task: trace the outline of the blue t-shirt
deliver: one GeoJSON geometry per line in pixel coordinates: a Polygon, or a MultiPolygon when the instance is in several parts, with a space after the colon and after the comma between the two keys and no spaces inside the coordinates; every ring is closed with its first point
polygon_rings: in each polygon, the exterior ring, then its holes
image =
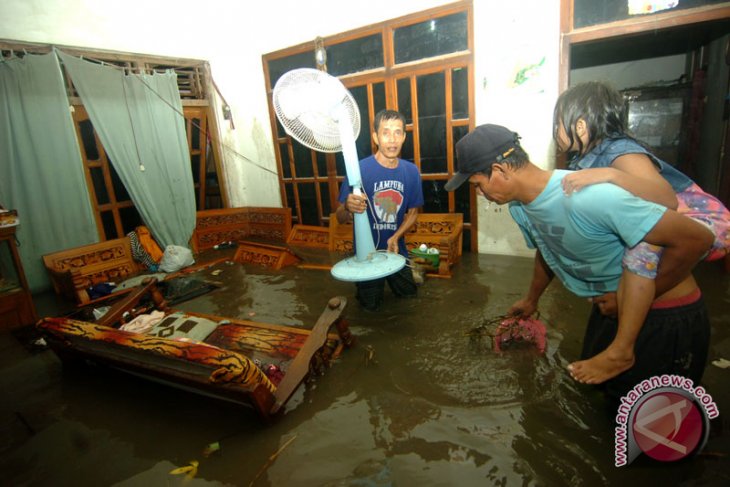
{"type": "Polygon", "coordinates": [[[648,156],[659,170],[660,173],[672,187],[676,193],[680,193],[693,184],[693,181],[683,173],[666,162],[660,159],[634,140],[626,137],[619,138],[610,138],[604,140],[585,155],[569,162],[569,169],[576,170],[580,169],[593,168],[610,167],[615,159],[622,155],[634,153],[644,154],[648,156]]]}
{"type": "Polygon", "coordinates": [[[544,190],[530,204],[510,203],[509,210],[522,231],[528,246],[539,249],[549,267],[570,291],[581,297],[589,297],[616,291],[622,272],[622,258],[626,248],[637,245],[655,225],[666,211],[665,207],[641,199],[615,185],[606,183],[588,186],[569,196],[564,194],[560,180],[571,171],[555,170],[544,190]]]}
{"type": "MultiPolygon", "coordinates": [[[[403,222],[405,214],[409,209],[422,207],[424,203],[423,193],[420,176],[417,166],[411,162],[400,159],[397,168],[387,168],[378,163],[374,156],[370,156],[360,161],[360,170],[363,189],[372,207],[372,212],[370,206],[366,211],[368,215],[375,245],[378,250],[387,249],[387,241],[393,235],[403,222]]],[[[339,202],[344,204],[352,191],[346,176],[340,188],[339,202]]],[[[404,256],[408,256],[404,238],[399,238],[399,253],[404,256]]]]}

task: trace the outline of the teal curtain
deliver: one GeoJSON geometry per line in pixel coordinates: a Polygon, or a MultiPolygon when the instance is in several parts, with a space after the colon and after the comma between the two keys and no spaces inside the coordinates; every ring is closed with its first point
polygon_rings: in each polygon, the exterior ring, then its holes
{"type": "Polygon", "coordinates": [[[97,230],[83,171],[83,167],[59,64],[54,53],[43,55],[25,55],[22,59],[15,57],[0,60],[0,204],[7,208],[18,210],[20,222],[16,235],[25,273],[32,291],[37,292],[50,288],[50,283],[41,258],[43,254],[99,241],[97,230]]]}
{"type": "Polygon", "coordinates": [[[118,68],[91,62],[57,51],[78,92],[111,162],[145,223],[161,247],[172,244],[187,247],[195,225],[196,206],[190,159],[176,75],[172,70],[151,75],[125,74],[118,68]]]}

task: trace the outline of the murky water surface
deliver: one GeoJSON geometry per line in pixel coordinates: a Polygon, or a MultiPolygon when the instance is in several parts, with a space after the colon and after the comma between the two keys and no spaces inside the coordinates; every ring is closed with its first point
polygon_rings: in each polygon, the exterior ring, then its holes
{"type": "MultiPolygon", "coordinates": [[[[528,348],[494,353],[487,337],[469,337],[470,330],[502,313],[527,290],[532,270],[531,259],[466,255],[451,279],[427,279],[416,299],[398,300],[387,291],[383,312],[365,313],[354,300],[354,285],[333,280],[326,271],[289,268],[277,273],[250,267],[220,265],[223,288],[178,306],[185,309],[300,327],[311,327],[332,295],[350,299],[346,315],[358,342],[325,375],[300,388],[277,423],[266,425],[252,411],[100,368],[66,372],[51,351],[30,354],[6,341],[1,377],[4,445],[1,464],[5,485],[343,485],[372,486],[401,485],[606,485],[683,484],[728,485],[730,481],[730,433],[723,426],[725,410],[730,414],[730,370],[708,365],[704,381],[722,413],[712,424],[711,436],[703,454],[686,462],[663,464],[643,458],[624,468],[613,467],[614,420],[599,392],[572,382],[564,367],[577,358],[590,305],[553,284],[541,302],[541,316],[548,326],[548,349],[543,356],[528,348]],[[196,478],[187,481],[168,472],[195,460],[199,462],[196,478]],[[202,451],[216,441],[221,449],[207,457],[202,451]]],[[[699,278],[712,315],[713,341],[709,359],[730,358],[730,277],[717,266],[704,266],[699,278]]]]}

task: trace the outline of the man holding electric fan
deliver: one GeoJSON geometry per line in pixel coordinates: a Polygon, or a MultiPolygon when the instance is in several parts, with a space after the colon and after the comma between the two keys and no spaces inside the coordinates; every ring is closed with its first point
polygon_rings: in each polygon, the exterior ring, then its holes
{"type": "MultiPolygon", "coordinates": [[[[416,165],[399,157],[406,136],[404,115],[394,110],[382,110],[375,115],[372,137],[379,150],[374,154],[359,161],[363,195],[353,194],[347,176],[340,189],[339,202],[335,215],[340,223],[353,222],[353,214],[367,212],[376,250],[398,253],[408,258],[404,235],[416,221],[418,210],[424,203],[420,174],[416,165]]],[[[356,297],[364,308],[371,311],[378,310],[384,298],[384,286],[386,280],[395,295],[399,297],[416,296],[417,288],[410,268],[406,266],[399,271],[386,277],[367,281],[356,282],[356,297]]]]}

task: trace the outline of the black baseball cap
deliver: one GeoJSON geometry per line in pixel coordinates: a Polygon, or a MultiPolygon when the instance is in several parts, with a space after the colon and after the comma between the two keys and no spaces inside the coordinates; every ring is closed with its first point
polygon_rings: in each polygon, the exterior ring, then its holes
{"type": "Polygon", "coordinates": [[[477,127],[458,141],[456,145],[457,167],[457,173],[444,185],[445,191],[454,191],[466,181],[475,173],[483,172],[489,169],[494,162],[499,162],[510,154],[515,147],[519,147],[519,135],[500,125],[485,124],[477,127]]]}

